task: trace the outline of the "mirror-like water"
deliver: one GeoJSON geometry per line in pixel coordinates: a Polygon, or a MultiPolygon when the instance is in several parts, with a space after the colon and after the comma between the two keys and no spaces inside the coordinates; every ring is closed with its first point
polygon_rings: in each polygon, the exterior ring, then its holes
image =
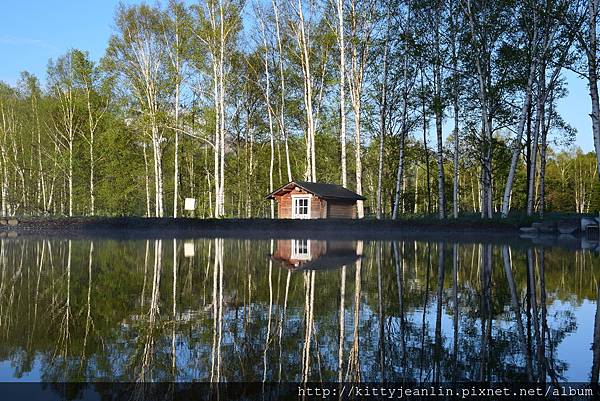
{"type": "Polygon", "coordinates": [[[595,328],[599,294],[600,256],[589,251],[575,251],[556,248],[515,248],[511,246],[426,242],[286,240],[226,240],[222,239],[113,241],[5,239],[0,242],[0,381],[338,381],[465,381],[587,381],[598,378],[600,350],[591,344],[600,340],[600,324],[595,328]]]}

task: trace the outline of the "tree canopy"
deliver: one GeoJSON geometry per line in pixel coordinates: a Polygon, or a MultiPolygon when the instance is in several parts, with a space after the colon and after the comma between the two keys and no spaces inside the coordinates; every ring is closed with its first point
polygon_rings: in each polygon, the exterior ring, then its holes
{"type": "Polygon", "coordinates": [[[120,5],[115,12],[114,31],[101,60],[92,60],[84,49],[73,49],[48,63],[47,76],[42,80],[25,71],[14,87],[0,82],[0,194],[2,215],[116,215],[177,216],[183,213],[183,198],[197,198],[195,217],[274,217],[274,209],[263,196],[293,178],[342,184],[368,198],[359,208],[359,215],[387,218],[413,214],[435,214],[441,218],[478,213],[484,218],[511,213],[543,214],[547,212],[597,213],[600,209],[600,131],[597,78],[597,38],[598,0],[447,1],[315,0],[276,1],[204,0],[192,4],[171,0],[163,4],[120,5]],[[565,71],[584,77],[590,88],[591,116],[596,152],[586,154],[574,146],[575,131],[557,111],[557,102],[569,92],[565,71]]]}

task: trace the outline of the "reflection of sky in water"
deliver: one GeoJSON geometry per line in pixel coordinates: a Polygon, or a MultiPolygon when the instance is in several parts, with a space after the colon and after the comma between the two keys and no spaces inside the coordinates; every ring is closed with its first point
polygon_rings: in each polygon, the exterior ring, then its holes
{"type": "Polygon", "coordinates": [[[33,365],[32,370],[28,372],[24,372],[21,377],[15,377],[15,368],[11,360],[0,361],[0,380],[3,382],[39,382],[41,379],[41,365],[40,360],[36,358],[33,365]]]}
{"type": "MultiPolygon", "coordinates": [[[[593,339],[594,316],[596,309],[595,303],[585,299],[580,306],[555,300],[548,308],[548,313],[551,317],[555,313],[566,311],[573,311],[577,322],[577,330],[567,335],[563,342],[559,344],[557,351],[557,357],[569,365],[565,375],[565,381],[584,381],[589,380],[590,368],[592,361],[592,353],[590,349],[593,339]]],[[[0,361],[0,379],[4,382],[38,382],[41,378],[41,359],[36,358],[31,371],[23,373],[21,377],[14,377],[15,368],[11,360],[0,361]]],[[[190,348],[185,339],[177,335],[177,360],[184,366],[190,366],[190,374],[182,374],[182,380],[191,380],[198,377],[199,372],[194,373],[192,355],[190,348]]],[[[451,344],[453,340],[454,323],[452,314],[448,314],[445,307],[442,310],[441,328],[445,344],[451,344]]],[[[436,317],[435,302],[433,302],[428,307],[426,319],[431,335],[436,317]]],[[[422,310],[416,310],[406,316],[406,320],[419,324],[422,320],[422,310]]],[[[347,311],[346,324],[346,334],[351,331],[352,316],[347,311]]],[[[373,312],[369,310],[362,310],[361,319],[367,319],[373,316],[373,312]]],[[[496,321],[495,324],[507,327],[513,327],[511,322],[496,321]]],[[[230,339],[224,339],[224,343],[233,341],[228,334],[223,334],[230,339]]]]}
{"type": "MultiPolygon", "coordinates": [[[[588,300],[584,300],[580,305],[556,301],[548,306],[549,328],[552,329],[552,319],[550,318],[553,314],[567,311],[574,313],[577,326],[576,330],[572,333],[567,334],[566,338],[557,346],[556,357],[566,363],[568,367],[564,377],[566,381],[580,382],[589,380],[592,361],[592,354],[591,347],[593,340],[594,316],[596,312],[596,304],[588,300]]],[[[453,314],[448,314],[444,306],[442,313],[441,326],[443,335],[446,344],[451,344],[454,337],[453,333],[454,327],[453,314]]],[[[436,316],[435,304],[433,302],[428,309],[426,317],[432,332],[436,316]]],[[[514,321],[503,321],[497,320],[493,323],[496,327],[500,326],[506,329],[514,329],[514,321]]],[[[410,315],[409,319],[418,322],[422,320],[422,310],[410,315]]],[[[511,311],[508,316],[514,316],[511,311]]]]}
{"type": "MultiPolygon", "coordinates": [[[[88,360],[84,369],[80,368],[87,302],[89,241],[73,241],[71,271],[66,275],[67,241],[52,242],[52,265],[38,269],[40,242],[3,243],[8,259],[0,276],[1,322],[10,322],[8,340],[0,345],[0,381],[22,381],[91,380],[138,380],[146,346],[150,345],[145,380],[210,380],[218,366],[220,380],[278,380],[300,380],[304,358],[305,319],[310,303],[310,276],[315,276],[312,334],[319,344],[310,348],[310,378],[338,379],[340,272],[334,265],[321,270],[289,271],[289,246],[280,240],[272,253],[269,241],[195,240],[195,258],[183,258],[183,240],[179,245],[175,320],[172,311],[172,241],[164,240],[158,260],[154,256],[155,241],[95,242],[92,276],[91,315],[94,321],[85,350],[88,360]],[[59,353],[62,301],[69,292],[72,311],[67,359],[62,361],[59,353]],[[222,262],[223,308],[220,340],[213,317],[214,297],[220,295],[218,275],[213,274],[222,262]],[[32,292],[41,273],[37,325],[30,321],[32,292]],[[155,323],[150,323],[151,286],[158,279],[155,323]],[[289,294],[281,344],[278,339],[287,277],[289,294]],[[172,370],[174,335],[176,370],[172,370]],[[19,302],[14,302],[8,294],[19,294],[19,302]],[[20,254],[27,256],[21,267],[20,254]],[[269,320],[269,298],[273,303],[269,320]],[[22,254],[21,243],[29,250],[22,254]],[[30,337],[31,326],[37,329],[30,337]],[[270,262],[272,275],[268,280],[270,262]]],[[[453,377],[454,325],[452,246],[446,246],[441,316],[441,347],[439,366],[435,367],[436,339],[438,254],[434,244],[420,244],[416,253],[414,243],[407,244],[402,268],[396,271],[395,256],[390,243],[367,242],[361,249],[362,258],[357,258],[356,243],[311,241],[311,259],[356,260],[346,268],[344,324],[344,375],[348,370],[355,329],[358,333],[361,380],[396,380],[406,377],[430,381],[436,368],[442,381],[453,377]],[[354,324],[357,265],[361,265],[361,290],[358,328],[354,324]],[[400,323],[397,281],[400,271],[403,278],[404,328],[400,323]],[[380,354],[379,290],[382,295],[384,352],[380,354]],[[377,269],[376,249],[381,245],[382,265],[377,269]],[[380,372],[382,354],[385,374],[380,372]],[[400,345],[403,332],[406,350],[400,345]]],[[[475,246],[461,245],[458,291],[459,318],[458,339],[459,378],[476,380],[481,365],[492,377],[524,379],[527,359],[519,335],[500,247],[493,247],[490,302],[494,317],[488,346],[481,334],[481,272],[486,270],[475,246]],[[489,347],[490,359],[484,365],[482,347],[489,347]]],[[[550,364],[555,362],[562,380],[587,381],[590,377],[597,290],[591,284],[600,267],[597,256],[553,249],[545,252],[548,337],[557,341],[555,350],[545,349],[550,364]]],[[[512,250],[512,267],[525,337],[529,328],[533,339],[535,330],[525,311],[527,295],[526,254],[522,249],[512,250]]],[[[536,270],[538,314],[541,318],[539,264],[536,270]]],[[[533,342],[531,359],[535,375],[537,359],[533,342]]]]}
{"type": "Polygon", "coordinates": [[[588,300],[584,300],[581,305],[577,306],[566,303],[555,301],[549,309],[549,311],[558,312],[567,309],[571,309],[575,314],[577,325],[577,330],[573,333],[569,334],[558,347],[558,353],[563,360],[568,363],[569,367],[565,378],[570,381],[587,381],[590,377],[590,369],[592,362],[592,355],[591,346],[593,341],[594,318],[596,311],[596,304],[588,300]]]}

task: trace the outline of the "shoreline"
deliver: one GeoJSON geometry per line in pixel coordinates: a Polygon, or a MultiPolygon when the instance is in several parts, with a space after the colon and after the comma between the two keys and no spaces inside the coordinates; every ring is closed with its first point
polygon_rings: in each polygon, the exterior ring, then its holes
{"type": "Polygon", "coordinates": [[[162,239],[219,238],[242,239],[282,239],[305,238],[328,240],[411,240],[437,242],[508,244],[522,246],[557,246],[571,248],[580,248],[580,238],[576,236],[562,236],[550,234],[527,236],[520,233],[519,228],[524,222],[490,220],[458,220],[448,219],[443,221],[427,219],[385,220],[365,219],[361,220],[333,219],[309,220],[274,219],[218,219],[170,218],[114,217],[78,217],[66,218],[21,217],[16,226],[6,225],[0,226],[0,235],[8,237],[80,239],[113,239],[117,240],[138,239],[162,239]]]}

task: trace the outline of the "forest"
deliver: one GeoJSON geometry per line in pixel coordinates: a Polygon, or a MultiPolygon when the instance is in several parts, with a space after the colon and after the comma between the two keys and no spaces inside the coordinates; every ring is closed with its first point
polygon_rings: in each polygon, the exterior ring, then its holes
{"type": "Polygon", "coordinates": [[[413,215],[447,218],[470,214],[488,218],[515,214],[533,216],[553,212],[598,213],[600,209],[600,109],[598,87],[598,0],[203,0],[196,2],[173,0],[163,3],[120,4],[115,11],[112,35],[100,60],[94,60],[85,49],[73,49],[49,62],[44,78],[24,71],[15,86],[0,82],[0,194],[2,215],[188,217],[183,210],[183,198],[197,198],[195,217],[275,217],[274,207],[264,196],[292,179],[338,183],[368,198],[358,204],[358,217],[391,218],[413,215]],[[592,127],[595,152],[585,153],[575,145],[575,129],[558,113],[557,103],[569,93],[567,74],[584,80],[590,90],[580,114],[592,127]]]}

